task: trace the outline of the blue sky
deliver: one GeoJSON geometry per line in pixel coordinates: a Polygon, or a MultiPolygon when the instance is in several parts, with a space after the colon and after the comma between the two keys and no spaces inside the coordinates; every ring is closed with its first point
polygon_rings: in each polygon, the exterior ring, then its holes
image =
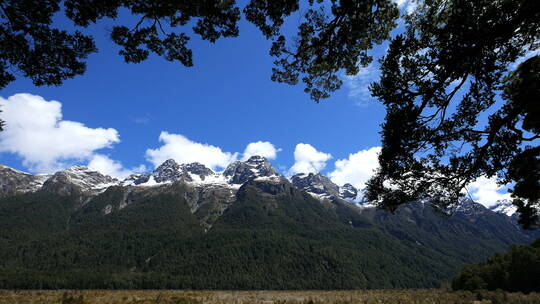
{"type": "MultiPolygon", "coordinates": [[[[40,96],[47,101],[56,100],[62,104],[62,119],[82,123],[90,128],[114,128],[119,132],[121,142],[99,152],[121,161],[127,168],[144,164],[151,166],[145,159],[145,150],[159,146],[158,137],[162,131],[183,135],[191,140],[220,147],[223,151],[242,152],[249,142],[268,141],[281,150],[273,162],[276,167],[289,168],[294,164],[294,150],[297,143],[309,143],[318,150],[332,154],[334,160],[347,157],[351,153],[379,145],[380,138],[377,132],[384,116],[384,109],[379,103],[371,102],[364,96],[352,96],[353,92],[345,85],[329,99],[317,104],[304,93],[302,85],[292,86],[272,82],[270,78],[272,59],[268,54],[270,44],[251,23],[242,21],[240,25],[240,37],[220,40],[214,44],[193,38],[190,45],[194,53],[194,67],[188,68],[153,55],[141,64],[126,64],[117,53],[119,48],[109,40],[107,29],[115,22],[105,21],[91,27],[90,32],[95,38],[100,53],[90,55],[86,74],[67,81],[60,87],[36,87],[27,79],[21,77],[1,91],[0,96],[6,98],[18,93],[27,93],[40,96]]],[[[30,166],[25,166],[22,156],[12,153],[1,153],[1,161],[7,165],[24,170],[36,171],[30,166]]],[[[81,161],[65,159],[61,163],[68,164],[81,161]]],[[[326,169],[333,169],[330,162],[326,169]]]]}
{"type": "MultiPolygon", "coordinates": [[[[189,45],[194,53],[194,67],[188,68],[153,55],[141,64],[126,64],[117,53],[119,48],[110,41],[108,30],[113,24],[134,23],[134,18],[123,16],[117,21],[104,20],[86,29],[95,39],[99,52],[89,56],[86,74],[67,81],[60,87],[36,87],[27,79],[21,77],[0,91],[7,126],[0,142],[0,163],[22,170],[36,173],[51,172],[76,164],[89,165],[106,173],[122,177],[130,173],[152,169],[167,157],[180,161],[199,161],[219,171],[229,162],[247,157],[250,153],[259,152],[266,155],[280,172],[286,175],[302,171],[321,171],[339,184],[350,182],[360,187],[377,165],[376,155],[380,141],[379,130],[385,114],[383,106],[370,98],[366,86],[378,76],[376,63],[353,77],[344,79],[343,88],[317,105],[303,91],[303,85],[291,86],[270,81],[272,59],[268,54],[270,44],[251,23],[240,21],[240,37],[219,40],[214,44],[193,37],[189,45]]],[[[373,55],[378,58],[386,48],[385,44],[374,49],[373,55]]],[[[67,28],[71,26],[68,21],[58,17],[57,26],[67,28]]],[[[404,0],[399,0],[399,4],[403,11],[414,9],[404,0]]]]}

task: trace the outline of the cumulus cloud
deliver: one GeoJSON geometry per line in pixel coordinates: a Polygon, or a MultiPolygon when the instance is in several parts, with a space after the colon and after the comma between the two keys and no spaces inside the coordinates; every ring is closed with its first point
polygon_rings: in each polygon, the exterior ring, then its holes
{"type": "Polygon", "coordinates": [[[330,179],[335,183],[339,185],[342,185],[346,183],[350,183],[357,188],[362,189],[365,187],[365,183],[374,173],[374,172],[378,167],[378,154],[381,150],[381,147],[373,147],[369,149],[359,151],[353,154],[349,154],[348,158],[335,161],[335,170],[329,174],[330,179]]]}
{"type": "Polygon", "coordinates": [[[506,186],[502,185],[498,185],[495,177],[491,178],[487,178],[482,176],[472,183],[467,186],[468,193],[472,199],[481,204],[487,207],[489,207],[496,204],[497,200],[507,199],[511,199],[510,193],[507,193],[506,186]]]}
{"type": "Polygon", "coordinates": [[[230,163],[238,159],[238,153],[223,152],[221,148],[208,144],[195,142],[180,134],[174,134],[163,131],[159,137],[159,141],[163,143],[161,146],[155,149],[148,149],[146,152],[146,156],[147,160],[157,167],[158,166],[168,159],[173,159],[179,163],[184,163],[199,162],[214,170],[218,168],[224,168],[230,163]]]}
{"type": "Polygon", "coordinates": [[[318,151],[312,146],[309,144],[300,143],[295,146],[294,157],[295,161],[294,165],[290,168],[288,173],[291,175],[298,173],[316,173],[320,171],[325,168],[327,161],[332,158],[332,155],[330,154],[318,151]]]}
{"type": "Polygon", "coordinates": [[[99,154],[95,154],[89,162],[87,166],[92,169],[107,175],[120,179],[124,179],[131,174],[136,173],[140,173],[146,171],[146,167],[143,165],[130,169],[125,169],[121,162],[112,159],[105,155],[99,154]]]}
{"type": "Polygon", "coordinates": [[[265,141],[259,141],[257,142],[249,143],[244,151],[242,159],[246,160],[250,157],[256,155],[264,157],[270,160],[277,158],[277,153],[281,151],[281,149],[277,149],[272,143],[265,141]]]}
{"type": "Polygon", "coordinates": [[[112,128],[90,128],[81,123],[62,119],[62,103],[53,100],[48,101],[40,96],[29,94],[17,94],[5,99],[0,96],[0,107],[3,112],[1,116],[6,123],[5,130],[0,133],[0,152],[14,153],[21,157],[25,166],[32,171],[41,172],[51,172],[65,167],[69,162],[78,161],[87,161],[95,155],[97,150],[110,147],[120,141],[118,132],[112,128]]]}

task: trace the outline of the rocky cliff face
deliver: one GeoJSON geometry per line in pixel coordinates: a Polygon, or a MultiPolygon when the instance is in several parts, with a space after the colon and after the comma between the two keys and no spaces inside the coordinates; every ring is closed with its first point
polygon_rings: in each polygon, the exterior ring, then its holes
{"type": "Polygon", "coordinates": [[[343,199],[348,200],[352,200],[352,201],[356,200],[359,193],[359,191],[352,185],[348,183],[346,183],[346,184],[341,187],[340,186],[339,193],[340,195],[343,199]]]}
{"type": "Polygon", "coordinates": [[[181,180],[189,182],[194,181],[204,181],[206,177],[215,174],[212,170],[201,164],[196,162],[187,164],[181,164],[176,163],[173,159],[169,159],[157,168],[152,174],[154,178],[155,182],[160,183],[172,182],[181,180]]]}
{"type": "Polygon", "coordinates": [[[324,176],[319,173],[315,174],[313,173],[305,174],[301,173],[303,174],[298,174],[291,177],[292,184],[297,187],[309,193],[318,198],[326,198],[331,199],[340,197],[339,191],[339,187],[335,184],[328,178],[324,176]]]}
{"type": "Polygon", "coordinates": [[[229,165],[223,173],[223,176],[232,184],[242,184],[252,179],[259,177],[269,177],[278,175],[277,173],[271,165],[264,157],[256,156],[251,156],[248,160],[244,162],[238,161],[233,163],[229,165]]]}

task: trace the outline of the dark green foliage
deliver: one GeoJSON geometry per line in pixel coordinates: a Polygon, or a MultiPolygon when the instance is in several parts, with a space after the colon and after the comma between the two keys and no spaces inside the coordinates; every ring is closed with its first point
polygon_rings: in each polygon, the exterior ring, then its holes
{"type": "Polygon", "coordinates": [[[540,238],[532,244],[528,246],[512,246],[509,252],[502,254],[498,254],[479,264],[466,266],[460,274],[453,279],[451,287],[455,290],[477,290],[481,289],[494,290],[499,289],[516,292],[518,291],[527,293],[540,291],[540,238]]]}
{"type": "Polygon", "coordinates": [[[18,242],[25,240],[40,238],[52,234],[63,231],[69,226],[70,215],[75,207],[76,201],[75,197],[62,197],[43,191],[0,199],[0,239],[0,244],[3,242],[18,242]]]}
{"type": "Polygon", "coordinates": [[[475,261],[479,262],[491,252],[498,252],[505,249],[510,243],[524,243],[523,235],[516,228],[506,217],[488,212],[485,208],[480,206],[473,214],[467,215],[459,213],[449,217],[444,217],[434,212],[430,206],[417,203],[401,207],[394,213],[372,211],[375,221],[382,231],[395,237],[416,250],[423,251],[440,263],[448,265],[462,265],[475,261]]]}
{"type": "Polygon", "coordinates": [[[330,96],[329,94],[340,88],[342,84],[338,74],[342,70],[348,75],[354,75],[358,73],[360,68],[366,67],[373,59],[367,52],[374,46],[389,38],[389,32],[394,28],[399,12],[393,1],[383,0],[355,1],[351,0],[340,1],[332,0],[330,7],[325,7],[322,1],[309,0],[310,6],[303,15],[303,20],[298,27],[298,35],[295,39],[294,44],[288,43],[286,37],[280,33],[279,29],[283,21],[283,17],[288,15],[297,10],[299,6],[298,0],[284,0],[280,1],[260,0],[252,0],[245,10],[247,19],[257,25],[267,37],[273,40],[270,54],[276,58],[271,80],[295,85],[301,80],[306,84],[305,90],[315,102],[330,96]]]}
{"type": "Polygon", "coordinates": [[[51,27],[53,15],[60,9],[60,0],[2,0],[0,4],[0,55],[0,89],[16,78],[12,70],[19,71],[22,76],[32,79],[35,85],[59,85],[65,80],[84,73],[86,66],[84,61],[89,54],[96,51],[93,39],[77,31],[73,33],[51,27]]]}
{"type": "Polygon", "coordinates": [[[407,18],[406,32],[392,39],[388,53],[381,61],[381,80],[371,86],[372,94],[386,106],[387,115],[382,127],[382,150],[379,157],[380,169],[368,184],[368,199],[391,211],[401,204],[422,199],[429,199],[443,211],[453,210],[467,185],[482,176],[491,177],[498,176],[502,183],[515,182],[513,194],[522,216],[522,224],[533,227],[538,220],[540,184],[540,151],[535,140],[539,138],[540,72],[540,57],[536,56],[520,64],[515,71],[511,70],[513,63],[530,49],[535,49],[540,38],[540,3],[536,1],[494,1],[490,0],[474,1],[459,0],[449,1],[420,1],[418,10],[407,18]]]}
{"type": "Polygon", "coordinates": [[[162,232],[173,232],[178,235],[186,236],[202,231],[199,222],[191,214],[190,209],[182,195],[185,191],[185,185],[180,184],[174,186],[167,191],[148,192],[140,195],[137,199],[135,203],[130,204],[128,208],[124,209],[119,205],[125,194],[126,189],[121,187],[112,187],[102,194],[94,199],[84,208],[73,214],[72,221],[72,229],[85,230],[81,232],[90,232],[98,230],[107,231],[128,231],[130,232],[141,231],[145,232],[155,230],[162,232]],[[111,205],[112,209],[111,214],[104,216],[104,210],[107,205],[111,205]]]}
{"type": "MultiPolygon", "coordinates": [[[[527,228],[533,226],[538,226],[540,222],[540,146],[527,146],[518,153],[510,163],[509,167],[506,173],[506,180],[516,182],[512,192],[515,199],[514,203],[518,208],[520,215],[520,224],[527,228]]],[[[507,108],[519,113],[521,120],[523,130],[515,130],[522,138],[524,131],[537,135],[529,138],[539,138],[540,130],[540,56],[536,56],[522,63],[519,68],[508,77],[505,81],[505,97],[509,102],[507,108]]]]}
{"type": "Polygon", "coordinates": [[[111,39],[122,48],[119,52],[126,62],[140,62],[146,59],[151,51],[169,61],[177,61],[186,66],[192,66],[192,54],[187,45],[189,38],[188,34],[174,32],[174,28],[186,26],[193,18],[197,21],[191,30],[203,39],[213,42],[221,37],[238,36],[237,22],[241,13],[233,1],[148,1],[94,0],[90,1],[62,0],[2,0],[0,4],[0,40],[2,47],[0,54],[0,89],[16,78],[10,70],[19,70],[24,77],[30,77],[36,85],[60,85],[65,80],[84,73],[86,65],[84,61],[90,53],[97,51],[92,37],[83,35],[78,31],[72,34],[52,27],[52,16],[64,7],[66,16],[71,19],[78,28],[82,28],[103,18],[116,18],[120,9],[126,9],[135,16],[139,16],[140,20],[133,29],[122,25],[112,27],[111,39]]]}

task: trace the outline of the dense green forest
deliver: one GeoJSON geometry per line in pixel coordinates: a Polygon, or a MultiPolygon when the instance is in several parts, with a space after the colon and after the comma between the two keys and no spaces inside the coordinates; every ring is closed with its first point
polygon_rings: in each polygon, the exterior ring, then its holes
{"type": "Polygon", "coordinates": [[[516,245],[511,247],[510,251],[504,254],[498,254],[490,258],[486,261],[478,264],[466,266],[462,272],[452,280],[452,285],[453,289],[460,290],[477,290],[482,289],[493,290],[500,289],[508,291],[535,292],[540,292],[540,238],[530,245],[526,246],[522,246],[516,245]]]}
{"type": "Polygon", "coordinates": [[[60,288],[207,289],[333,289],[438,287],[458,272],[464,264],[480,261],[491,254],[505,250],[511,243],[525,243],[529,240],[502,216],[491,212],[471,218],[461,216],[442,218],[426,206],[412,205],[401,209],[394,215],[381,211],[368,210],[361,212],[349,204],[323,203],[288,183],[275,184],[252,181],[242,186],[236,195],[236,200],[206,233],[200,222],[201,212],[212,212],[212,206],[200,207],[198,212],[192,213],[186,199],[190,187],[180,182],[163,187],[134,190],[128,187],[111,187],[82,206],[79,196],[61,196],[44,191],[0,199],[0,288],[34,288],[56,289],[60,288]],[[126,207],[120,203],[129,192],[131,198],[126,207]],[[109,205],[110,213],[103,212],[109,205]],[[499,225],[495,230],[489,225],[499,225]]]}

